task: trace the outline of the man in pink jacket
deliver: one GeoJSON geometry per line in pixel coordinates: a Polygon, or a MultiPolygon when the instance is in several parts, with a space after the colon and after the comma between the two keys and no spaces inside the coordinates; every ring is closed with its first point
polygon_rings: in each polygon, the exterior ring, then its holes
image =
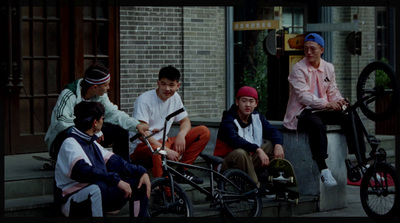
{"type": "Polygon", "coordinates": [[[341,111],[343,107],[349,105],[341,95],[336,83],[334,66],[330,63],[325,61],[321,57],[324,52],[324,41],[322,37],[314,32],[306,36],[304,43],[304,52],[305,56],[302,60],[295,64],[288,78],[290,85],[290,95],[284,120],[284,126],[289,129],[294,130],[298,130],[307,132],[309,136],[310,147],[313,158],[316,162],[321,174],[321,181],[328,186],[335,186],[337,183],[327,166],[325,160],[328,156],[327,151],[327,143],[326,128],[325,124],[340,124],[343,116],[341,111]],[[313,112],[320,109],[329,110],[329,112],[313,112]]]}

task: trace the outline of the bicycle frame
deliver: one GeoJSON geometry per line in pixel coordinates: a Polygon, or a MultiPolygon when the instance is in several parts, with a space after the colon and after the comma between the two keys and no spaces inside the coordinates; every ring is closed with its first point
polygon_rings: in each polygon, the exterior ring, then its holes
{"type": "Polygon", "coordinates": [[[379,159],[383,154],[377,152],[378,147],[381,141],[373,135],[369,134],[365,126],[362,121],[360,116],[356,110],[356,109],[360,107],[360,104],[366,101],[374,100],[372,96],[370,97],[365,97],[362,101],[358,101],[354,104],[348,107],[343,113],[347,113],[350,117],[352,129],[352,136],[354,137],[356,149],[355,155],[357,160],[357,165],[351,168],[357,168],[362,171],[363,175],[365,172],[364,168],[360,168],[365,165],[372,160],[379,161],[379,159]],[[358,136],[357,131],[362,131],[363,135],[372,149],[369,153],[369,157],[364,160],[361,154],[358,136]]]}
{"type": "MultiPolygon", "coordinates": [[[[210,199],[213,200],[219,197],[217,194],[219,190],[215,188],[214,181],[214,175],[216,175],[221,179],[222,179],[226,182],[228,182],[237,189],[241,188],[235,184],[230,180],[220,173],[213,169],[213,164],[207,162],[208,168],[174,161],[168,160],[166,151],[164,150],[165,146],[166,136],[166,131],[163,132],[162,146],[154,151],[147,139],[158,133],[162,130],[167,128],[167,124],[170,119],[175,116],[184,111],[184,108],[181,108],[166,117],[163,128],[145,137],[140,135],[139,133],[130,139],[132,141],[139,137],[142,137],[144,141],[151,151],[153,155],[157,154],[161,155],[162,167],[163,172],[162,177],[165,177],[169,179],[171,187],[171,191],[172,203],[176,202],[174,190],[174,175],[181,179],[203,194],[206,195],[206,199],[210,199]],[[190,169],[194,169],[205,172],[209,173],[210,186],[208,191],[205,186],[203,187],[186,178],[179,172],[167,164],[174,165],[180,167],[184,167],[190,169]]],[[[235,198],[239,195],[232,195],[222,194],[221,196],[227,198],[235,198]]],[[[259,193],[255,189],[254,191],[250,191],[240,196],[241,197],[249,195],[253,193],[259,193]]]]}

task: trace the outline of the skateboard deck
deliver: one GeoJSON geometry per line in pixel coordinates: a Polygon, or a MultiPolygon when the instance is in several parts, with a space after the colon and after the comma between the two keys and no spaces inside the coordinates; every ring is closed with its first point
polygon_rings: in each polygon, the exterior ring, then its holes
{"type": "Polygon", "coordinates": [[[43,164],[43,169],[46,170],[53,170],[55,169],[56,161],[54,159],[38,156],[32,156],[34,159],[47,162],[48,163],[43,164]]]}
{"type": "Polygon", "coordinates": [[[273,187],[272,191],[276,194],[276,199],[282,198],[289,199],[293,200],[296,204],[298,203],[299,195],[298,187],[296,177],[293,168],[291,164],[288,160],[284,159],[273,159],[270,163],[268,169],[268,182],[272,183],[273,187]]]}

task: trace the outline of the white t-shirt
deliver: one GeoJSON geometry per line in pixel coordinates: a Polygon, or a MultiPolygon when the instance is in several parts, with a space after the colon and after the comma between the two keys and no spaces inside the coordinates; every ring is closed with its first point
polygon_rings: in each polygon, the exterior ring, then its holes
{"type": "MultiPolygon", "coordinates": [[[[136,119],[148,123],[150,129],[161,129],[164,125],[165,118],[170,114],[183,107],[182,101],[178,93],[176,93],[166,101],[161,100],[157,95],[156,90],[150,90],[140,95],[136,100],[134,104],[132,116],[136,119]]],[[[170,119],[167,124],[166,134],[167,136],[173,122],[179,122],[189,114],[185,111],[170,119]]],[[[137,145],[142,142],[138,139],[131,143],[130,144],[130,154],[133,153],[137,145]]],[[[164,130],[153,136],[157,140],[162,139],[163,133],[164,130]]],[[[131,135],[137,134],[132,132],[131,135]]]]}

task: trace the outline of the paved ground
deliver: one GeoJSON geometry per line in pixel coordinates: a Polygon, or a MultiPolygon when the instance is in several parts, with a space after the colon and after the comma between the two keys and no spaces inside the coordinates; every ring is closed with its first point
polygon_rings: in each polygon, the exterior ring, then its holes
{"type": "Polygon", "coordinates": [[[366,213],[365,212],[362,207],[359,195],[359,187],[357,186],[353,186],[347,185],[347,207],[342,209],[327,211],[323,212],[319,212],[308,214],[300,215],[300,217],[367,217],[366,213]]]}

